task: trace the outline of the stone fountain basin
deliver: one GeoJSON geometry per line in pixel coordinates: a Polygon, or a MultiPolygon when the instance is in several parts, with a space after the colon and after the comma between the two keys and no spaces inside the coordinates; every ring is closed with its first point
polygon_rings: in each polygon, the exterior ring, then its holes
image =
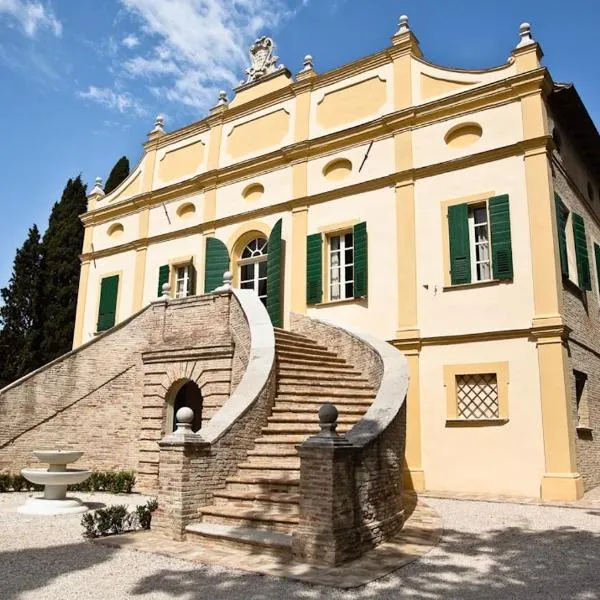
{"type": "Polygon", "coordinates": [[[69,469],[59,472],[52,472],[45,469],[22,469],[21,472],[26,479],[35,484],[46,485],[74,485],[83,482],[91,475],[91,471],[87,470],[73,469],[69,469]]]}
{"type": "Polygon", "coordinates": [[[85,453],[81,451],[59,450],[48,450],[46,451],[34,451],[33,454],[42,462],[52,465],[63,465],[72,463],[78,460],[85,453]]]}

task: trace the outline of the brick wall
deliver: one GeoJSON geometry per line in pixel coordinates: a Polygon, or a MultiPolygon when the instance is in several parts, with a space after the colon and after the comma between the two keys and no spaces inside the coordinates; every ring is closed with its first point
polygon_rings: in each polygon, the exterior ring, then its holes
{"type": "Polygon", "coordinates": [[[583,190],[585,170],[568,142],[568,138],[563,132],[560,154],[557,150],[553,152],[553,181],[555,190],[569,210],[582,216],[585,223],[592,288],[591,292],[580,290],[576,284],[577,278],[576,274],[572,275],[574,281],[564,281],[563,286],[564,319],[571,332],[567,343],[571,386],[571,394],[572,426],[574,430],[577,455],[577,468],[583,479],[586,490],[600,484],[600,310],[599,287],[593,243],[600,244],[600,223],[596,214],[598,206],[591,203],[583,190]],[[587,374],[586,392],[588,404],[588,422],[590,430],[576,427],[578,422],[574,370],[587,374]]]}
{"type": "Polygon", "coordinates": [[[15,472],[26,466],[39,464],[31,454],[32,450],[49,448],[76,449],[86,452],[80,462],[81,466],[99,470],[128,469],[141,470],[139,477],[140,489],[150,492],[157,488],[157,463],[144,471],[144,457],[158,457],[158,441],[164,432],[165,412],[170,381],[184,377],[198,379],[207,399],[209,411],[214,412],[228,396],[230,388],[231,358],[233,351],[229,320],[230,294],[203,296],[169,302],[167,307],[162,303],[156,303],[94,340],[0,391],[0,470],[15,472]],[[142,357],[161,351],[163,362],[143,362],[142,357]]]}

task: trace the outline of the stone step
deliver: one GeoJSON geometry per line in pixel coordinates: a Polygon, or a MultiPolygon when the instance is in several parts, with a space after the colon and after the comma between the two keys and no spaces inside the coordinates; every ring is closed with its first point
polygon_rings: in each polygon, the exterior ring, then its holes
{"type": "Polygon", "coordinates": [[[304,396],[308,395],[315,396],[331,395],[334,396],[348,396],[353,397],[357,396],[368,397],[375,397],[372,387],[364,384],[354,385],[344,382],[333,382],[323,381],[310,383],[306,382],[298,383],[291,383],[279,382],[277,390],[278,394],[285,395],[293,395],[298,394],[304,396]]]}
{"type": "Polygon", "coordinates": [[[241,527],[264,529],[272,531],[288,532],[298,524],[298,515],[292,513],[275,510],[265,510],[258,508],[247,508],[243,503],[232,503],[220,506],[214,505],[200,508],[203,523],[209,523],[241,527]]]}
{"type": "Polygon", "coordinates": [[[300,433],[302,434],[289,434],[285,435],[281,434],[276,434],[272,435],[264,434],[259,438],[255,439],[255,443],[265,444],[286,445],[294,446],[300,444],[308,438],[309,434],[300,433]]]}
{"type": "Polygon", "coordinates": [[[304,360],[317,361],[323,364],[347,364],[345,359],[339,357],[334,353],[327,351],[320,351],[308,352],[285,350],[276,350],[277,357],[280,361],[299,360],[304,360]]]}
{"type": "MultiPolygon", "coordinates": [[[[319,422],[318,413],[314,411],[308,412],[297,412],[288,412],[276,413],[269,417],[268,418],[268,423],[303,423],[318,424],[319,422]]],[[[349,423],[354,424],[360,420],[360,415],[350,415],[339,412],[337,421],[339,424],[344,423],[349,423]]]]}
{"type": "Polygon", "coordinates": [[[248,457],[256,456],[257,457],[294,457],[298,455],[297,450],[291,445],[282,445],[279,447],[273,444],[266,444],[264,445],[256,444],[253,450],[247,452],[248,457]]]}
{"type": "Polygon", "coordinates": [[[279,407],[281,403],[294,403],[298,405],[303,405],[307,403],[317,404],[321,407],[325,402],[333,403],[338,409],[342,406],[363,405],[371,405],[375,397],[374,395],[358,397],[344,397],[328,395],[326,396],[317,396],[313,395],[305,396],[298,394],[293,395],[289,394],[281,395],[277,395],[275,401],[275,406],[279,407]]]}
{"type": "Polygon", "coordinates": [[[295,457],[251,457],[245,462],[237,464],[239,469],[258,469],[263,468],[267,469],[290,470],[300,469],[300,460],[298,456],[295,457]]]}
{"type": "MultiPolygon", "coordinates": [[[[285,413],[293,412],[297,414],[314,414],[318,419],[318,412],[323,404],[319,402],[312,402],[308,401],[300,403],[298,402],[280,402],[278,401],[272,410],[272,416],[279,415],[285,413]]],[[[340,417],[344,415],[355,415],[359,418],[363,416],[371,405],[370,403],[350,404],[341,404],[336,401],[336,406],[338,410],[340,417]]]]}
{"type": "Polygon", "coordinates": [[[346,371],[355,372],[355,368],[350,364],[343,362],[343,359],[336,359],[336,361],[332,361],[319,359],[287,357],[278,356],[278,369],[288,369],[296,367],[296,366],[301,368],[314,367],[320,371],[325,370],[335,370],[339,372],[346,371]]]}
{"type": "Polygon", "coordinates": [[[299,493],[267,493],[259,491],[230,490],[224,489],[213,493],[214,498],[220,500],[235,501],[258,502],[264,503],[264,502],[276,504],[298,504],[300,499],[299,493]]]}
{"type": "Polygon", "coordinates": [[[310,352],[314,350],[328,350],[327,348],[314,342],[310,340],[290,339],[282,338],[276,338],[276,348],[297,349],[310,352]]]}
{"type": "MultiPolygon", "coordinates": [[[[320,432],[320,428],[317,422],[313,423],[270,423],[261,430],[265,436],[271,436],[278,433],[291,434],[305,434],[309,436],[320,432]]],[[[352,428],[353,424],[342,423],[338,425],[337,430],[338,433],[344,433],[348,431],[352,428]]]]}
{"type": "Polygon", "coordinates": [[[187,539],[197,541],[204,546],[253,554],[261,553],[288,558],[291,556],[292,535],[287,533],[269,531],[260,529],[210,523],[197,522],[189,525],[185,528],[187,539]]]}
{"type": "Polygon", "coordinates": [[[309,342],[316,344],[317,342],[310,338],[301,334],[287,330],[282,329],[274,328],[275,339],[288,339],[309,342]]]}
{"type": "Polygon", "coordinates": [[[265,467],[256,467],[249,463],[245,463],[243,467],[239,468],[238,473],[259,476],[268,476],[276,478],[279,477],[284,477],[293,475],[299,478],[300,472],[300,467],[294,468],[285,466],[280,468],[274,465],[269,468],[265,467]]]}
{"type": "Polygon", "coordinates": [[[275,477],[268,477],[263,474],[257,476],[250,472],[244,472],[228,479],[225,488],[219,491],[228,492],[252,492],[256,494],[298,494],[299,476],[297,473],[287,472],[283,476],[275,477]]]}
{"type": "MultiPolygon", "coordinates": [[[[283,515],[296,516],[299,514],[299,502],[276,502],[265,500],[257,500],[242,498],[226,498],[220,497],[215,499],[214,507],[219,508],[230,508],[235,507],[236,510],[246,510],[261,511],[267,513],[274,511],[283,515]]],[[[233,494],[244,493],[249,492],[232,491],[233,494]]]]}
{"type": "Polygon", "coordinates": [[[278,380],[309,381],[323,380],[326,381],[348,381],[353,382],[368,383],[367,379],[361,376],[361,373],[357,371],[350,371],[324,368],[317,366],[305,368],[301,366],[297,367],[293,366],[280,366],[278,370],[278,380]]]}
{"type": "Polygon", "coordinates": [[[290,342],[278,342],[275,349],[278,354],[287,353],[300,354],[308,356],[323,356],[338,357],[336,353],[331,351],[325,347],[316,345],[312,346],[308,346],[303,344],[290,342]]]}
{"type": "Polygon", "coordinates": [[[314,374],[311,376],[301,377],[278,374],[278,381],[279,389],[290,387],[326,388],[345,389],[368,390],[373,390],[373,387],[364,379],[359,380],[357,379],[340,376],[336,379],[324,374],[318,377],[314,374]]]}

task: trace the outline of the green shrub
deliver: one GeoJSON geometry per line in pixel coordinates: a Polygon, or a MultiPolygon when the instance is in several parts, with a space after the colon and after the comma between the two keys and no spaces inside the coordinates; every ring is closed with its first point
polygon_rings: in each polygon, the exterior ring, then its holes
{"type": "Polygon", "coordinates": [[[158,506],[157,499],[151,499],[146,504],[136,506],[133,512],[129,512],[125,505],[115,505],[89,513],[84,514],[80,523],[84,527],[83,536],[89,538],[96,538],[141,529],[149,529],[151,524],[152,514],[158,506]]]}
{"type": "Polygon", "coordinates": [[[12,477],[10,474],[6,473],[0,473],[0,493],[7,492],[9,491],[12,485],[12,477]]]}
{"type": "Polygon", "coordinates": [[[13,474],[12,477],[12,487],[15,492],[17,492],[29,489],[29,482],[20,474],[13,474]]]}

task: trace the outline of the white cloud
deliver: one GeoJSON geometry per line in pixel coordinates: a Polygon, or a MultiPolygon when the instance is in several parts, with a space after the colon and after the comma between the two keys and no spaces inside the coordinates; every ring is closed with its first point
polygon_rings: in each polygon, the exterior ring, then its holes
{"type": "Polygon", "coordinates": [[[139,38],[132,34],[128,34],[122,41],[122,44],[127,47],[127,48],[132,49],[139,45],[140,43],[139,38]]]}
{"type": "Polygon", "coordinates": [[[0,16],[7,15],[19,23],[27,37],[34,38],[39,29],[48,28],[57,37],[62,36],[62,23],[59,21],[50,7],[37,0],[0,0],[0,16]]]}
{"type": "Polygon", "coordinates": [[[94,86],[89,86],[88,91],[79,91],[78,96],[84,99],[90,100],[122,113],[132,113],[141,116],[145,116],[147,112],[146,108],[136,99],[130,94],[126,92],[116,92],[109,88],[101,88],[94,86]]]}
{"type": "Polygon", "coordinates": [[[123,62],[122,66],[129,77],[149,80],[149,90],[157,97],[184,104],[191,108],[203,110],[217,102],[219,88],[237,86],[244,75],[244,70],[248,65],[248,48],[258,35],[274,31],[281,23],[294,15],[296,11],[307,4],[308,0],[169,0],[119,0],[139,25],[144,44],[139,46],[145,50],[123,62]]]}

